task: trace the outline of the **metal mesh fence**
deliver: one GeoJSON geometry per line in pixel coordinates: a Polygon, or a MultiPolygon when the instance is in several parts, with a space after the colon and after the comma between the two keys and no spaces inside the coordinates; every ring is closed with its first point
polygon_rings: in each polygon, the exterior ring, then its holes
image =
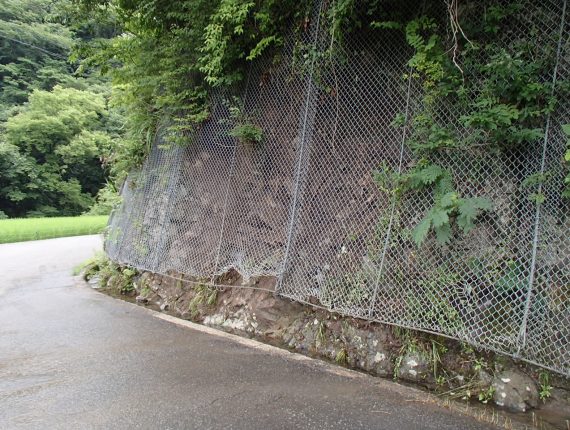
{"type": "MultiPolygon", "coordinates": [[[[114,260],[153,272],[183,274],[189,281],[219,286],[224,284],[224,274],[233,269],[241,278],[241,286],[253,286],[259,276],[273,277],[273,290],[282,296],[351,316],[439,334],[511,355],[570,376],[570,202],[561,195],[565,173],[562,159],[567,140],[561,126],[570,121],[570,105],[566,97],[559,97],[556,109],[542,125],[544,138],[524,147],[495,153],[474,146],[441,153],[437,163],[451,171],[457,192],[466,197],[484,196],[493,202],[493,209],[482,214],[471,233],[454,232],[455,239],[443,246],[430,237],[418,248],[410,234],[430,209],[433,201],[432,190],[419,191],[398,200],[377,184],[374,173],[381,169],[404,173],[415,165],[417,158],[405,143],[413,126],[399,127],[393,123],[397,114],[408,118],[424,109],[421,84],[411,78],[408,62],[412,52],[400,30],[359,31],[343,42],[342,47],[330,52],[331,34],[324,24],[328,2],[316,2],[309,26],[295,30],[278,57],[259,61],[251,69],[237,111],[233,94],[219,93],[212,97],[211,115],[185,146],[168,145],[158,138],[144,167],[130,175],[122,188],[123,203],[112,215],[105,247],[114,260]],[[263,142],[254,144],[231,136],[231,130],[246,117],[263,131],[263,142]],[[523,180],[534,174],[545,174],[549,179],[527,188],[523,180]],[[544,195],[544,202],[528,198],[533,191],[544,195]]],[[[543,81],[553,83],[554,91],[570,79],[570,36],[566,0],[528,3],[511,18],[510,29],[497,35],[497,41],[507,52],[514,41],[528,39],[537,55],[555,59],[543,81]]],[[[455,106],[443,104],[436,111],[437,120],[450,126],[463,138],[470,137],[455,106]]],[[[412,17],[424,10],[419,1],[401,12],[412,17]]],[[[445,23],[446,10],[437,12],[445,23]]],[[[482,51],[480,61],[488,60],[482,51]]]]}

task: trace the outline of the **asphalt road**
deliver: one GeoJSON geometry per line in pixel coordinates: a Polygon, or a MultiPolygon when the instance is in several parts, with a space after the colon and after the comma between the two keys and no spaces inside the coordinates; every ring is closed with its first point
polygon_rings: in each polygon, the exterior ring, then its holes
{"type": "Polygon", "coordinates": [[[493,428],[438,406],[419,391],[376,378],[335,370],[335,366],[308,359],[296,359],[294,354],[248,345],[230,338],[202,332],[158,318],[146,309],[111,298],[77,282],[71,275],[71,269],[102,246],[98,236],[86,236],[14,244],[0,245],[0,429],[113,429],[117,428],[166,429],[214,428],[225,429],[278,429],[301,428],[330,429],[474,429],[493,428]]]}

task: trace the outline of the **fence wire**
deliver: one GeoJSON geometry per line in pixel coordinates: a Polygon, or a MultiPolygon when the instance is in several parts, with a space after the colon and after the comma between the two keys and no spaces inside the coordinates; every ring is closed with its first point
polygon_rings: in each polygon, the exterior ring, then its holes
{"type": "MultiPolygon", "coordinates": [[[[123,204],[111,216],[105,249],[114,260],[157,273],[179,273],[194,281],[222,287],[229,270],[241,277],[241,286],[254,286],[260,276],[273,278],[274,291],[284,297],[351,316],[439,334],[519,358],[570,376],[570,202],[561,197],[565,173],[562,161],[567,142],[561,126],[570,122],[570,101],[561,95],[555,110],[542,125],[545,138],[527,147],[497,154],[475,148],[444,152],[437,162],[452,171],[457,190],[464,197],[486,196],[495,207],[478,218],[476,228],[442,247],[431,238],[418,248],[410,233],[430,209],[433,199],[430,191],[418,192],[397,202],[377,184],[373,175],[381,168],[405,174],[417,161],[404,142],[411,129],[393,125],[397,114],[408,118],[422,110],[422,86],[410,77],[408,62],[412,52],[400,30],[358,31],[335,50],[326,50],[335,43],[324,25],[326,2],[316,2],[308,27],[296,29],[278,57],[261,60],[252,66],[244,89],[213,95],[210,117],[183,147],[166,143],[160,132],[144,167],[130,175],[122,189],[123,204]],[[252,143],[230,136],[232,128],[246,117],[263,131],[263,142],[252,143]],[[532,174],[548,172],[548,180],[529,190],[522,182],[532,174]],[[532,191],[545,195],[544,203],[527,198],[532,191]],[[242,97],[237,107],[235,93],[242,97]]],[[[566,1],[549,0],[539,4],[530,2],[512,18],[510,30],[496,36],[507,52],[512,42],[530,37],[537,56],[555,53],[555,64],[544,82],[552,82],[556,95],[559,82],[570,82],[570,35],[566,1]]],[[[436,115],[464,138],[468,133],[458,118],[464,113],[442,104],[436,115]]],[[[418,15],[422,5],[410,3],[407,15],[418,15]]]]}

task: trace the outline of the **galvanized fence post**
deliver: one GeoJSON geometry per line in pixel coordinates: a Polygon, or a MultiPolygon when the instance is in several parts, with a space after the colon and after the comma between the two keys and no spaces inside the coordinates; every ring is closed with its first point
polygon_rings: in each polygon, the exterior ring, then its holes
{"type": "MultiPolygon", "coordinates": [[[[526,347],[527,327],[532,301],[532,293],[535,277],[540,225],[541,207],[541,203],[536,203],[532,248],[531,263],[525,300],[525,306],[519,334],[517,340],[517,349],[516,356],[520,356],[521,350],[526,347]]],[[[552,81],[551,95],[554,96],[557,79],[565,23],[566,17],[567,0],[564,0],[561,16],[561,20],[558,35],[558,41],[556,55],[556,61],[553,72],[552,81]]],[[[544,176],[551,121],[551,113],[547,113],[541,158],[540,174],[544,176]]],[[[536,190],[538,195],[542,194],[543,185],[540,181],[536,190]]]]}
{"type": "Polygon", "coordinates": [[[174,170],[170,177],[168,185],[166,189],[166,195],[167,201],[162,218],[158,245],[155,252],[154,260],[152,265],[154,273],[159,271],[160,259],[164,251],[166,240],[166,235],[171,223],[170,222],[170,212],[174,198],[175,190],[179,184],[179,180],[181,168],[181,163],[184,152],[181,148],[177,148],[175,159],[175,163],[170,168],[174,170]]]}
{"type": "MultiPolygon", "coordinates": [[[[308,76],[307,77],[307,87],[299,141],[299,151],[295,169],[293,197],[291,204],[291,210],[289,216],[289,222],[287,230],[286,244],[285,251],[274,294],[278,294],[282,287],[284,276],[288,266],[292,248],[295,237],[295,229],[298,223],[298,217],[299,207],[303,191],[302,183],[304,182],[303,171],[306,170],[308,163],[308,152],[312,135],[312,126],[316,112],[316,108],[311,105],[314,91],[314,80],[313,80],[316,58],[316,52],[313,52],[308,76]],[[307,133],[308,127],[311,127],[311,131],[307,133]]],[[[320,28],[320,22],[323,4],[323,0],[317,0],[319,5],[317,15],[317,19],[312,42],[313,47],[317,48],[320,28]]]]}
{"type": "MultiPolygon", "coordinates": [[[[374,289],[368,315],[369,318],[373,318],[374,310],[380,284],[380,282],[384,267],[386,254],[389,246],[392,233],[395,212],[396,210],[396,197],[391,195],[391,202],[389,222],[384,243],[377,275],[374,284],[374,289]]],[[[408,80],[405,109],[405,125],[402,131],[402,135],[397,173],[401,174],[405,148],[405,142],[408,126],[410,102],[410,98],[412,78],[411,68],[408,74],[408,80]]]]}

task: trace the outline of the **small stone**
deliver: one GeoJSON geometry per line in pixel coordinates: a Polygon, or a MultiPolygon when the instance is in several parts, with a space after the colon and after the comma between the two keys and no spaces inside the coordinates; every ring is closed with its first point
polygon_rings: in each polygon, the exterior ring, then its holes
{"type": "Polygon", "coordinates": [[[224,322],[225,319],[223,314],[215,314],[210,316],[206,316],[203,321],[204,326],[205,325],[212,326],[221,326],[224,322]]]}
{"type": "Polygon", "coordinates": [[[516,412],[524,412],[529,409],[538,407],[539,396],[537,387],[533,380],[528,376],[515,370],[507,370],[495,376],[492,385],[494,389],[494,402],[498,405],[516,412]]]}
{"type": "Polygon", "coordinates": [[[386,355],[382,353],[378,352],[377,352],[374,358],[374,363],[378,363],[386,359],[386,355]]]}
{"type": "Polygon", "coordinates": [[[100,277],[96,275],[94,276],[93,276],[86,282],[93,288],[99,288],[100,281],[100,277]]]}
{"type": "Polygon", "coordinates": [[[169,306],[168,303],[164,302],[160,305],[160,310],[163,311],[164,311],[168,310],[169,306]]]}
{"type": "Polygon", "coordinates": [[[146,304],[148,301],[149,300],[145,297],[141,295],[137,295],[135,299],[137,303],[141,303],[146,304]]]}
{"type": "Polygon", "coordinates": [[[486,371],[482,369],[480,370],[479,371],[479,377],[480,385],[484,387],[486,387],[490,386],[493,382],[493,377],[486,371]]]}

